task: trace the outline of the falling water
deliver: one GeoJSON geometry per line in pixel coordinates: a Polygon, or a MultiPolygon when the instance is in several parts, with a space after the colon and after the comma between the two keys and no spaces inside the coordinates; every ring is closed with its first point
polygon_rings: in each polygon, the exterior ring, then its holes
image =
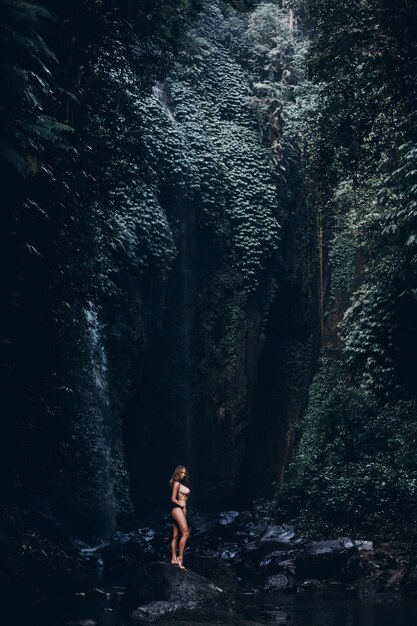
{"type": "Polygon", "coordinates": [[[158,81],[154,85],[152,88],[152,91],[155,97],[159,100],[166,112],[169,118],[173,121],[175,120],[172,110],[169,103],[169,98],[164,84],[158,81]]]}
{"type": "Polygon", "coordinates": [[[87,323],[87,330],[88,344],[91,361],[91,370],[95,387],[99,393],[102,405],[109,407],[108,383],[107,374],[108,370],[107,357],[104,346],[102,341],[97,309],[92,302],[88,302],[87,308],[84,308],[84,313],[87,323]]]}
{"type": "Polygon", "coordinates": [[[186,464],[192,465],[193,461],[193,409],[192,386],[192,356],[191,331],[190,279],[191,273],[190,262],[188,252],[188,225],[187,218],[182,222],[181,235],[181,259],[180,264],[182,312],[183,316],[182,323],[182,350],[184,371],[183,372],[183,410],[186,464]]]}
{"type": "Polygon", "coordinates": [[[116,526],[116,510],[114,490],[114,482],[112,470],[112,434],[108,374],[108,361],[103,339],[98,310],[94,303],[89,302],[83,310],[86,322],[86,340],[88,351],[88,361],[89,394],[86,398],[85,425],[85,439],[92,458],[91,471],[94,473],[91,480],[96,489],[97,504],[101,514],[102,536],[106,536],[113,531],[116,526]]]}

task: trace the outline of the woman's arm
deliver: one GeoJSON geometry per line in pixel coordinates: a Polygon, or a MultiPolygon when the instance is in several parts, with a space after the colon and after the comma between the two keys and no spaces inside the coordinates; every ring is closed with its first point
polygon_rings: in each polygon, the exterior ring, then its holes
{"type": "Polygon", "coordinates": [[[184,506],[178,499],[178,495],[180,484],[177,480],[173,484],[171,500],[171,502],[176,504],[180,506],[182,508],[184,508],[184,506]]]}

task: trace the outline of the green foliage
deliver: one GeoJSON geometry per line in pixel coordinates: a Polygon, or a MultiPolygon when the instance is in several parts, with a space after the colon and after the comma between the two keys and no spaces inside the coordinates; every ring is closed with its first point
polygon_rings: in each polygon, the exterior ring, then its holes
{"type": "MultiPolygon", "coordinates": [[[[198,29],[190,38],[186,52],[181,56],[169,81],[169,89],[175,117],[188,144],[189,158],[194,161],[193,168],[195,175],[195,193],[202,207],[202,223],[213,228],[227,228],[229,235],[228,245],[233,247],[245,285],[251,290],[258,283],[259,273],[276,251],[279,238],[279,226],[277,222],[277,196],[270,169],[260,147],[255,121],[248,106],[249,90],[248,79],[239,61],[231,58],[228,49],[230,36],[228,20],[224,16],[222,25],[221,3],[213,3],[207,9],[198,29]],[[190,68],[189,58],[194,61],[190,68]]],[[[229,19],[233,25],[234,14],[230,13],[229,19]]],[[[217,229],[217,238],[223,235],[217,229]]]]}
{"type": "Polygon", "coordinates": [[[344,365],[328,359],[323,361],[311,387],[309,407],[303,421],[301,443],[285,484],[278,489],[276,503],[276,515],[281,519],[292,518],[309,536],[330,535],[334,533],[359,533],[381,531],[397,532],[397,528],[412,530],[416,522],[415,510],[409,504],[415,496],[417,487],[417,407],[415,402],[400,402],[381,407],[367,394],[347,384],[344,365]]]}
{"type": "Polygon", "coordinates": [[[147,150],[146,121],[165,117],[157,99],[149,94],[151,83],[166,73],[185,29],[198,11],[199,1],[113,2],[106,0],[82,0],[72,3],[44,0],[41,6],[32,2],[6,0],[0,1],[1,90],[0,101],[0,156],[4,177],[1,191],[2,251],[9,267],[2,321],[7,352],[3,384],[11,413],[2,456],[2,481],[12,493],[20,484],[23,497],[33,490],[35,499],[48,501],[84,534],[92,536],[91,520],[95,519],[97,533],[110,531],[118,512],[130,509],[120,418],[129,391],[131,369],[149,336],[149,328],[162,308],[164,279],[175,255],[174,237],[161,201],[163,183],[158,183],[159,170],[176,184],[175,157],[167,159],[161,147],[154,160],[144,158],[147,150]],[[94,324],[87,315],[90,309],[97,315],[94,324]],[[146,117],[142,109],[148,105],[154,111],[146,117]]]}
{"type": "Polygon", "coordinates": [[[332,3],[327,0],[316,0],[308,2],[308,16],[314,26],[314,37],[308,53],[308,64],[311,75],[318,84],[317,114],[311,138],[307,185],[311,202],[321,213],[324,226],[325,256],[329,259],[331,270],[331,297],[338,292],[352,298],[352,305],[346,313],[343,328],[345,351],[358,384],[385,398],[401,388],[400,354],[401,298],[412,294],[416,283],[414,254],[415,230],[414,200],[415,144],[415,120],[414,103],[416,95],[415,74],[415,36],[410,28],[416,10],[414,5],[397,2],[389,4],[377,1],[332,3]]]}
{"type": "MultiPolygon", "coordinates": [[[[36,161],[50,149],[67,147],[65,134],[73,129],[67,125],[60,123],[54,118],[44,113],[43,108],[46,102],[50,102],[56,97],[52,72],[56,69],[57,59],[45,40],[45,25],[54,19],[53,15],[43,7],[30,2],[6,0],[1,0],[0,5],[0,47],[2,60],[0,64],[0,81],[3,86],[0,104],[0,158],[21,176],[38,173],[42,165],[36,161]]],[[[44,166],[44,172],[49,170],[44,166]]]]}
{"type": "Polygon", "coordinates": [[[415,392],[408,381],[416,324],[412,316],[416,280],[415,253],[415,161],[416,38],[411,26],[416,17],[416,4],[397,1],[332,2],[328,0],[311,0],[300,4],[313,36],[307,58],[310,75],[317,84],[311,128],[306,134],[308,149],[306,157],[305,182],[308,201],[318,214],[323,228],[322,251],[326,278],[330,279],[328,309],[352,297],[339,330],[344,343],[339,361],[324,360],[310,390],[309,406],[299,431],[300,445],[286,483],[278,490],[277,515],[290,516],[312,535],[383,530],[412,529],[416,522],[414,510],[409,507],[416,490],[416,417],[415,392]]]}

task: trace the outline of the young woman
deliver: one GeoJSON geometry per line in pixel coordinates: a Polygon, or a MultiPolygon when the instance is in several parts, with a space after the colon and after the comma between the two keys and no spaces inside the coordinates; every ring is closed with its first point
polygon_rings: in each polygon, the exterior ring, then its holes
{"type": "Polygon", "coordinates": [[[187,510],[187,501],[191,490],[183,483],[188,481],[188,473],[186,467],[181,465],[176,467],[170,482],[172,490],[171,497],[171,514],[173,518],[173,535],[171,544],[172,552],[171,563],[179,566],[180,568],[185,569],[183,564],[184,556],[184,551],[187,540],[189,536],[189,530],[186,518],[187,510]],[[179,533],[181,532],[181,537],[179,541],[179,553],[177,557],[177,554],[179,533]]]}

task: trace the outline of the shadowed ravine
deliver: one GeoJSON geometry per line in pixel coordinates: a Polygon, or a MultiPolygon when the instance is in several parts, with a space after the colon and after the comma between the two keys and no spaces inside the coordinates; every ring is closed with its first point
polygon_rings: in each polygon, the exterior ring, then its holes
{"type": "Polygon", "coordinates": [[[0,254],[5,276],[1,290],[2,430],[0,440],[0,587],[16,622],[56,626],[77,619],[93,619],[101,626],[135,626],[140,623],[226,623],[244,626],[262,623],[383,625],[391,619],[404,626],[415,616],[417,497],[417,397],[415,383],[417,264],[417,74],[416,3],[403,0],[83,0],[74,2],[0,0],[0,173],[0,254]],[[172,528],[170,476],[183,463],[191,476],[186,573],[168,563],[172,528]]]}

